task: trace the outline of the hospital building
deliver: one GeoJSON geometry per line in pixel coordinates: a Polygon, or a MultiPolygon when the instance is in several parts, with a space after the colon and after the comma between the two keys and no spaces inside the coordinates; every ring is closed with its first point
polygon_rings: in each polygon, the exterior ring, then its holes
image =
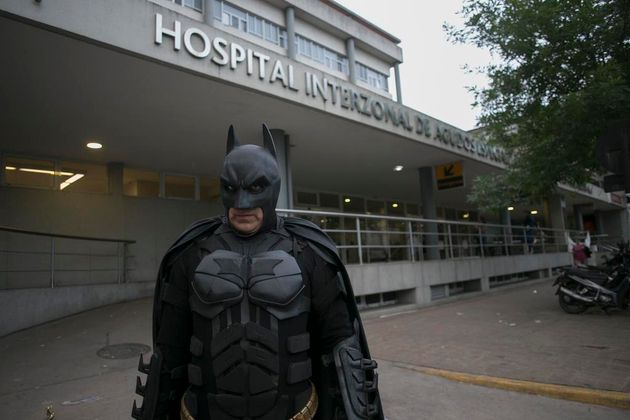
{"type": "Polygon", "coordinates": [[[516,204],[496,214],[482,214],[465,199],[476,176],[501,173],[511,160],[502,148],[486,143],[482,132],[469,132],[407,106],[400,71],[405,59],[397,37],[333,0],[0,0],[0,36],[3,41],[0,98],[0,299],[3,313],[0,335],[102,305],[152,295],[160,258],[183,230],[196,220],[224,213],[218,188],[228,127],[233,124],[241,142],[262,144],[262,123],[272,129],[283,179],[278,210],[316,222],[334,239],[348,268],[360,308],[400,305],[422,306],[531,279],[552,276],[556,268],[571,264],[565,238],[591,239],[595,245],[628,237],[628,210],[624,193],[606,193],[596,181],[580,189],[562,185],[548,199],[527,206],[516,204]]]}

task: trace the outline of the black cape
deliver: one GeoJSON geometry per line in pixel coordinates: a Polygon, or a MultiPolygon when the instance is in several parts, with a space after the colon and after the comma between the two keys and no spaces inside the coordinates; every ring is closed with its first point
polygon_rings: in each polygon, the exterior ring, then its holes
{"type": "MultiPolygon", "coordinates": [[[[320,257],[337,268],[342,281],[341,285],[351,322],[356,328],[364,358],[371,359],[366,337],[355,299],[349,276],[339,255],[336,246],[330,237],[315,224],[304,219],[291,217],[281,217],[285,229],[291,234],[305,240],[320,257]]],[[[167,277],[173,262],[190,246],[198,239],[210,235],[220,226],[224,223],[225,217],[215,217],[197,221],[184,231],[166,253],[159,268],[154,297],[153,318],[153,344],[155,348],[159,327],[159,319],[161,311],[161,301],[162,285],[167,277]]],[[[383,419],[382,406],[378,396],[379,419],[383,419]]]]}

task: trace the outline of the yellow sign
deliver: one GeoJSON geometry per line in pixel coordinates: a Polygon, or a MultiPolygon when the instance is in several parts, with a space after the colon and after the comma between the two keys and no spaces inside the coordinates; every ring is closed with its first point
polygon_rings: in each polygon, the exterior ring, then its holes
{"type": "Polygon", "coordinates": [[[437,188],[439,190],[461,187],[464,186],[463,167],[462,161],[459,161],[436,166],[435,169],[435,173],[437,188]]]}

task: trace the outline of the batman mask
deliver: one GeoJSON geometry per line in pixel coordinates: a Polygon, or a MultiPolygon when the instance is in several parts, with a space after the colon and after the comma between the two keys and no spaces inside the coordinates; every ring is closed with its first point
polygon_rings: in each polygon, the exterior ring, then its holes
{"type": "Polygon", "coordinates": [[[253,234],[275,228],[277,224],[277,217],[275,211],[280,189],[281,178],[277,161],[275,147],[272,136],[267,126],[263,124],[263,147],[251,144],[241,145],[234,133],[234,129],[231,125],[228,132],[226,154],[222,172],[220,177],[221,183],[221,195],[227,218],[229,224],[229,208],[244,209],[252,209],[260,207],[263,212],[263,220],[260,229],[253,234]]]}

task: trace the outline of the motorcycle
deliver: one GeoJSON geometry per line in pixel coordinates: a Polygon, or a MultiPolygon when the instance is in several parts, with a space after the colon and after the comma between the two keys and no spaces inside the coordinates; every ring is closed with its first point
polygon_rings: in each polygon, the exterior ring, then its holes
{"type": "Polygon", "coordinates": [[[612,258],[606,260],[604,266],[596,267],[573,267],[565,269],[552,285],[558,287],[556,291],[560,306],[565,312],[572,314],[579,314],[585,312],[590,306],[599,306],[607,313],[610,308],[626,309],[630,301],[630,248],[628,243],[621,243],[618,247],[612,258]]]}

